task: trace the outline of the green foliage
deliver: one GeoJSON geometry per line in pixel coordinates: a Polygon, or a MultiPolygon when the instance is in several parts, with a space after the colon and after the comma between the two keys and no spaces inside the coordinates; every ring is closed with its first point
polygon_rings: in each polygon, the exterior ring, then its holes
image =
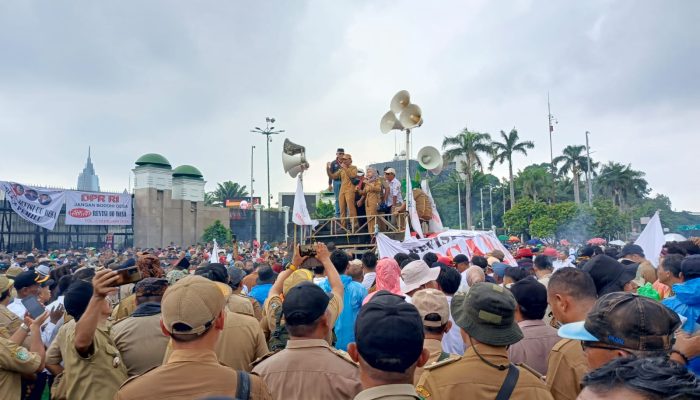
{"type": "Polygon", "coordinates": [[[249,195],[245,185],[241,186],[237,183],[230,181],[217,184],[217,188],[213,192],[205,193],[205,202],[207,205],[225,207],[226,200],[231,200],[237,198],[246,197],[249,195]]]}
{"type": "Polygon", "coordinates": [[[547,238],[555,236],[556,231],[558,227],[558,221],[548,215],[544,215],[531,221],[529,229],[530,235],[534,237],[543,238],[547,238]]]}
{"type": "Polygon", "coordinates": [[[593,236],[607,238],[619,238],[621,232],[623,232],[625,228],[625,218],[611,200],[605,199],[596,199],[593,203],[593,209],[594,223],[592,229],[593,236]]]}
{"type": "Polygon", "coordinates": [[[321,200],[316,204],[316,209],[313,215],[313,219],[324,219],[333,218],[335,211],[335,207],[330,201],[326,202],[321,200]]]}
{"type": "Polygon", "coordinates": [[[232,239],[232,234],[231,230],[222,224],[220,220],[216,220],[214,224],[211,225],[205,229],[202,238],[203,242],[211,242],[215,239],[220,246],[230,243],[232,239]]]}
{"type": "MultiPolygon", "coordinates": [[[[508,231],[514,234],[520,234],[531,235],[531,225],[532,221],[541,217],[546,216],[548,209],[548,205],[541,202],[536,202],[529,199],[524,199],[517,202],[514,207],[507,211],[504,216],[504,221],[508,229],[508,231]]],[[[537,228],[544,228],[541,226],[537,228]]]]}

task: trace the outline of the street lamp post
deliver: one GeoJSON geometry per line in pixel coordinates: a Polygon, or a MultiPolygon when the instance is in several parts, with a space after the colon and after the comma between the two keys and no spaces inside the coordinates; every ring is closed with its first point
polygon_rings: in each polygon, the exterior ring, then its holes
{"type": "Polygon", "coordinates": [[[461,195],[460,182],[460,178],[458,174],[457,177],[457,184],[458,204],[458,209],[459,227],[461,231],[462,229],[462,222],[461,201],[461,195]]]}
{"type": "Polygon", "coordinates": [[[289,239],[288,231],[289,215],[290,207],[288,206],[282,206],[282,210],[284,211],[284,231],[285,243],[288,243],[288,237],[289,239]]]}
{"type": "Polygon", "coordinates": [[[590,153],[589,138],[590,131],[585,131],[586,139],[586,143],[587,163],[586,178],[587,184],[588,200],[589,206],[592,206],[592,193],[591,170],[591,162],[590,153]]]}
{"type": "Polygon", "coordinates": [[[250,207],[252,207],[254,203],[254,191],[253,187],[254,181],[254,153],[255,145],[251,146],[251,166],[250,187],[250,207]]]}
{"type": "Polygon", "coordinates": [[[484,222],[484,217],[483,198],[483,187],[481,187],[480,190],[480,198],[481,216],[481,225],[483,231],[485,229],[484,222]]]}
{"type": "Polygon", "coordinates": [[[250,132],[254,133],[258,133],[262,134],[266,136],[267,163],[267,205],[268,209],[271,207],[270,202],[271,202],[270,183],[270,172],[269,149],[269,144],[271,141],[270,135],[283,133],[286,131],[282,130],[274,131],[275,127],[269,125],[275,123],[275,118],[270,117],[266,117],[266,127],[264,130],[258,127],[256,127],[250,132]]]}
{"type": "Polygon", "coordinates": [[[493,217],[493,211],[492,196],[492,192],[493,186],[491,185],[489,185],[489,198],[490,216],[490,220],[492,228],[494,226],[493,217]]]}

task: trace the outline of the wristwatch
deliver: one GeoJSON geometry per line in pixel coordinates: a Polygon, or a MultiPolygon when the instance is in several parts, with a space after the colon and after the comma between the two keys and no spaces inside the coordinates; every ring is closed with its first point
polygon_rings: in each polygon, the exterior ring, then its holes
{"type": "Polygon", "coordinates": [[[30,330],[29,326],[28,326],[24,323],[23,322],[20,326],[20,328],[26,332],[29,332],[30,330]]]}

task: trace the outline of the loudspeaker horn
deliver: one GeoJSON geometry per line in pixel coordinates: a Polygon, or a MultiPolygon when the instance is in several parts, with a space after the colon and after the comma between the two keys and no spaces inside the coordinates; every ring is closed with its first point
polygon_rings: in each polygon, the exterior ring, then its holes
{"type": "Polygon", "coordinates": [[[434,147],[430,146],[426,146],[419,150],[417,157],[420,166],[427,170],[432,170],[437,168],[441,168],[442,164],[442,157],[438,149],[434,147]]]}
{"type": "Polygon", "coordinates": [[[399,120],[400,122],[405,128],[410,129],[419,126],[421,126],[423,122],[422,117],[422,112],[419,106],[415,104],[408,104],[403,110],[400,115],[399,120]]]}
{"type": "Polygon", "coordinates": [[[403,130],[404,128],[396,117],[396,116],[392,111],[388,111],[382,118],[380,122],[380,128],[381,132],[385,134],[390,132],[392,130],[403,130]]]}
{"type": "Polygon", "coordinates": [[[309,164],[306,159],[305,154],[305,147],[294,143],[286,139],[283,146],[282,160],[284,171],[294,178],[300,173],[309,168],[309,164]]]}
{"type": "Polygon", "coordinates": [[[404,108],[406,108],[410,103],[410,96],[409,92],[405,90],[402,90],[397,93],[393,97],[390,104],[390,108],[393,113],[398,114],[402,112],[404,108]]]}

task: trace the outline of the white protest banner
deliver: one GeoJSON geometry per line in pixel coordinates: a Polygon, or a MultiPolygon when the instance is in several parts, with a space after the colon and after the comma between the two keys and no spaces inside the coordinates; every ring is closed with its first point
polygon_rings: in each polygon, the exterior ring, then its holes
{"type": "Polygon", "coordinates": [[[297,225],[306,226],[310,226],[314,227],[319,224],[317,220],[312,220],[309,213],[304,195],[302,179],[302,175],[300,173],[298,180],[293,207],[292,222],[297,225]]]}
{"type": "Polygon", "coordinates": [[[109,193],[66,191],[66,225],[132,225],[132,199],[130,194],[126,193],[109,193]]]}
{"type": "Polygon", "coordinates": [[[423,180],[421,183],[422,190],[426,193],[430,201],[432,210],[432,217],[429,223],[429,232],[440,232],[444,230],[442,222],[435,203],[430,190],[427,180],[423,180]]]}
{"type": "Polygon", "coordinates": [[[53,230],[58,219],[62,207],[65,201],[65,192],[63,191],[32,187],[13,182],[0,182],[3,191],[13,210],[22,218],[30,222],[47,229],[53,230]]]}
{"type": "Polygon", "coordinates": [[[380,258],[391,257],[398,253],[416,253],[421,257],[428,252],[432,252],[436,254],[450,257],[454,257],[458,254],[463,254],[471,258],[476,255],[484,255],[494,250],[499,250],[503,252],[505,256],[504,262],[513,266],[518,264],[510,253],[492,232],[478,231],[469,231],[451,230],[439,234],[431,238],[410,240],[402,242],[392,239],[381,233],[377,235],[377,242],[380,258]]]}
{"type": "Polygon", "coordinates": [[[420,238],[424,237],[420,220],[417,211],[416,206],[415,199],[413,195],[413,190],[410,190],[407,194],[406,204],[408,204],[408,208],[410,221],[414,231],[416,232],[416,236],[420,238]]]}

